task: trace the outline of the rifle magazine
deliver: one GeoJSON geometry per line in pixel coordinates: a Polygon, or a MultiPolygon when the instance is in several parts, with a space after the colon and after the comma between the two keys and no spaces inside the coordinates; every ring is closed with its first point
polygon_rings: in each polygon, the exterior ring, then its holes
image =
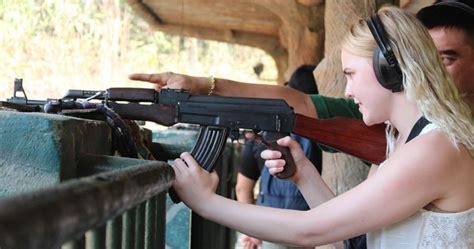
{"type": "Polygon", "coordinates": [[[211,172],[214,168],[218,159],[222,152],[229,134],[229,129],[225,127],[206,126],[200,128],[196,143],[192,149],[191,154],[196,160],[206,171],[211,172]]]}
{"type": "MultiPolygon", "coordinates": [[[[212,172],[216,165],[216,163],[222,152],[229,134],[229,129],[224,127],[206,126],[202,126],[199,131],[196,143],[192,149],[191,154],[199,164],[202,168],[209,172],[212,172]]],[[[181,200],[173,188],[169,188],[169,195],[173,202],[178,204],[181,200]]]]}

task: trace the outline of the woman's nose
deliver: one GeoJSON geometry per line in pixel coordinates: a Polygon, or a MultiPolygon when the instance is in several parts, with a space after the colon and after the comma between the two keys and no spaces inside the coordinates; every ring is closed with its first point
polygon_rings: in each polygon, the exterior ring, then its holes
{"type": "Polygon", "coordinates": [[[347,81],[344,94],[346,98],[353,98],[352,85],[349,81],[348,83],[347,81]]]}

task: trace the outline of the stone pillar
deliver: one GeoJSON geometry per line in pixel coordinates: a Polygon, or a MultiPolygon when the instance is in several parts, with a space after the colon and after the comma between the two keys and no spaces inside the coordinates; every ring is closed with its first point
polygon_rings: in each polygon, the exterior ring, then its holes
{"type": "Polygon", "coordinates": [[[278,68],[279,74],[278,82],[283,84],[282,77],[287,80],[291,75],[300,65],[307,64],[317,64],[322,58],[323,54],[324,28],[323,24],[324,2],[321,0],[308,0],[292,1],[270,0],[262,0],[255,3],[269,10],[280,18],[282,25],[279,31],[279,38],[281,46],[286,49],[287,55],[283,57],[279,57],[275,56],[271,53],[269,53],[275,60],[278,68]]]}

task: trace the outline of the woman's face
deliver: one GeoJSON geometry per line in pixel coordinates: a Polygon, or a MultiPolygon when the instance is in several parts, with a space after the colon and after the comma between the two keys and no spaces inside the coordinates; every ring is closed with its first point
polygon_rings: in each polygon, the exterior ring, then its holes
{"type": "Polygon", "coordinates": [[[345,50],[342,50],[341,55],[342,67],[347,80],[345,92],[345,96],[349,98],[353,98],[355,102],[359,105],[359,110],[363,115],[364,124],[371,125],[384,122],[389,119],[390,109],[390,98],[392,95],[391,91],[383,88],[376,78],[372,63],[372,58],[368,58],[355,55],[345,50]]]}

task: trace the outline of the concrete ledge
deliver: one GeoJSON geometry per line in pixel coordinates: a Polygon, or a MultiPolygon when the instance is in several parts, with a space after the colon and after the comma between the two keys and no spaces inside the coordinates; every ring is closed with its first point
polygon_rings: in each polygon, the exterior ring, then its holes
{"type": "Polygon", "coordinates": [[[86,153],[107,155],[111,153],[111,136],[109,127],[101,121],[88,120],[58,115],[39,113],[27,113],[0,111],[0,197],[28,191],[55,184],[62,181],[76,177],[76,167],[79,156],[86,153]]]}

